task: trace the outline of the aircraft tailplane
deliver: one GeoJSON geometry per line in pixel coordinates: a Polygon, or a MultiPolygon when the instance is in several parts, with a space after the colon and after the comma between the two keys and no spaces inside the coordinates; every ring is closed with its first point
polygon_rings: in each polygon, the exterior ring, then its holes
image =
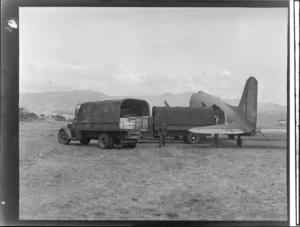
{"type": "Polygon", "coordinates": [[[258,84],[257,79],[251,76],[246,82],[243,92],[238,108],[242,113],[245,118],[250,122],[252,123],[255,128],[256,128],[257,116],[257,94],[258,84]]]}

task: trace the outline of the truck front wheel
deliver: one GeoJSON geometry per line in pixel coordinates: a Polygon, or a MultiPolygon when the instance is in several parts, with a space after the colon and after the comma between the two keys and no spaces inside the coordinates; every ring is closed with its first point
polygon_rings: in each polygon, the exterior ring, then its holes
{"type": "Polygon", "coordinates": [[[112,148],[114,144],[113,143],[113,139],[111,135],[107,133],[101,133],[99,137],[99,139],[98,143],[100,148],[103,149],[110,149],[112,148]]]}
{"type": "Polygon", "coordinates": [[[61,130],[58,135],[58,139],[60,143],[67,145],[69,144],[71,140],[67,138],[67,135],[65,131],[63,130],[61,130]]]}
{"type": "Polygon", "coordinates": [[[187,136],[187,142],[191,144],[197,144],[199,142],[199,138],[200,138],[198,134],[193,133],[189,133],[187,136]]]}

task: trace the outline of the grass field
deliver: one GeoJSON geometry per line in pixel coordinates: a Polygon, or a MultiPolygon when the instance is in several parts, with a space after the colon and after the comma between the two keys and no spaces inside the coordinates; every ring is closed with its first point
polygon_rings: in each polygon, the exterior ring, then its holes
{"type": "Polygon", "coordinates": [[[217,148],[211,140],[195,145],[185,144],[179,141],[168,141],[166,147],[159,148],[156,142],[141,143],[134,149],[116,148],[112,150],[100,150],[96,141],[92,141],[90,145],[83,146],[78,142],[71,142],[68,146],[58,143],[57,136],[60,126],[66,125],[66,122],[20,122],[20,219],[25,220],[287,220],[286,161],[286,135],[278,133],[268,133],[269,143],[260,135],[244,139],[242,148],[238,148],[235,141],[220,138],[220,144],[217,148]]]}

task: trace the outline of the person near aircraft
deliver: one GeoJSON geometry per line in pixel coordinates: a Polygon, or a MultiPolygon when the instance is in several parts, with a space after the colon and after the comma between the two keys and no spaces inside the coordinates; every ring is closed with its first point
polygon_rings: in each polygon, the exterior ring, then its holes
{"type": "Polygon", "coordinates": [[[166,124],[164,121],[159,127],[158,133],[159,135],[159,147],[161,147],[161,145],[165,146],[165,138],[167,134],[167,129],[166,124]]]}

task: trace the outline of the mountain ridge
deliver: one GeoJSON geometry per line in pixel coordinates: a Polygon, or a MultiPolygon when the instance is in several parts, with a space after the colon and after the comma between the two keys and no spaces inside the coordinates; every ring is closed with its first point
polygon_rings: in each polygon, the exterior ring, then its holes
{"type": "MultiPolygon", "coordinates": [[[[112,96],[96,91],[86,90],[82,91],[76,90],[73,91],[49,92],[27,93],[20,93],[20,97],[19,106],[25,108],[29,111],[38,114],[52,115],[53,114],[70,115],[70,116],[74,114],[74,109],[76,104],[81,102],[98,101],[117,99],[130,98],[144,99],[148,102],[151,108],[154,106],[165,106],[164,101],[167,101],[170,106],[181,106],[185,107],[189,106],[190,96],[196,92],[186,92],[179,94],[174,94],[169,92],[158,95],[144,96],[112,96]]],[[[263,124],[266,122],[272,122],[272,124],[278,123],[278,120],[287,118],[287,108],[286,106],[274,103],[262,103],[258,102],[258,124],[263,124]]],[[[236,106],[239,102],[240,98],[234,98],[232,99],[220,98],[230,105],[236,106]]]]}

